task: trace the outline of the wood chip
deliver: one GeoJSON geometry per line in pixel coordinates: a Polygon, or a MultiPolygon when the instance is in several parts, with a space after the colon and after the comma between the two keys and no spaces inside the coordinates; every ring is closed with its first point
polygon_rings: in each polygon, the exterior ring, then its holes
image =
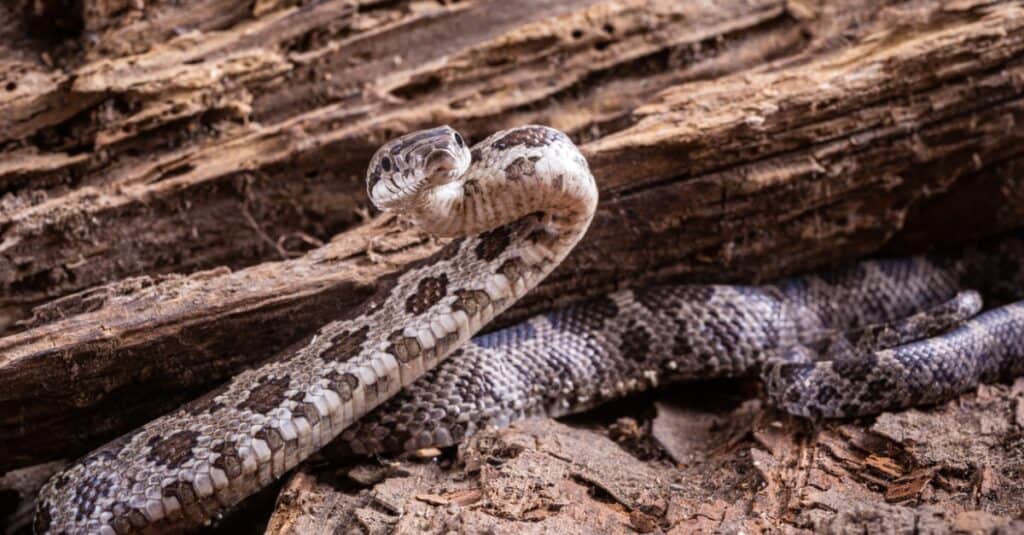
{"type": "Polygon", "coordinates": [[[442,454],[441,450],[437,448],[424,448],[415,451],[414,456],[421,459],[430,459],[438,457],[442,454]]]}
{"type": "Polygon", "coordinates": [[[441,506],[453,504],[453,505],[466,506],[478,502],[482,497],[482,491],[478,488],[472,489],[464,489],[441,494],[422,493],[415,496],[416,499],[428,504],[441,506]]]}
{"type": "Polygon", "coordinates": [[[442,496],[434,494],[425,494],[418,494],[414,497],[418,500],[428,504],[442,506],[450,504],[449,500],[442,496]]]}
{"type": "Polygon", "coordinates": [[[904,476],[904,470],[891,458],[874,454],[870,454],[863,461],[864,465],[892,478],[898,478],[904,476]]]}
{"type": "Polygon", "coordinates": [[[630,524],[638,533],[651,533],[658,529],[658,523],[655,517],[642,512],[638,510],[635,510],[630,513],[630,524]]]}
{"type": "Polygon", "coordinates": [[[466,490],[456,491],[446,495],[450,502],[457,505],[464,506],[470,505],[481,500],[483,496],[481,489],[468,489],[466,490]]]}
{"type": "Polygon", "coordinates": [[[935,468],[927,468],[925,469],[920,469],[910,474],[895,481],[887,487],[885,494],[886,501],[891,502],[899,502],[904,501],[918,497],[923,490],[933,478],[936,472],[935,468]]]}

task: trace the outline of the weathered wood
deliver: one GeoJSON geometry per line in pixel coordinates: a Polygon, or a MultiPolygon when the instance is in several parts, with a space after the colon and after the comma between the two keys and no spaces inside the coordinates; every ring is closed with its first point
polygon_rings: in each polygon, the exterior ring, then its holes
{"type": "MultiPolygon", "coordinates": [[[[3,216],[0,267],[8,305],[29,304],[127,275],[145,274],[49,303],[0,344],[0,469],[78,453],[161,412],[207,386],[301,338],[366,297],[378,278],[434,251],[438,245],[390,220],[376,219],[296,258],[245,265],[301,249],[360,218],[362,164],[378,142],[395,132],[435,122],[453,122],[477,138],[495,128],[531,120],[570,129],[583,144],[603,192],[601,209],[587,239],[550,280],[505,319],[624,284],[674,280],[759,280],[869,254],[892,242],[904,249],[918,248],[932,240],[924,225],[948,212],[969,211],[959,185],[982,184],[1008,207],[956,237],[963,240],[1021,224],[1024,184],[1016,173],[1024,156],[1024,10],[1019,2],[962,2],[951,8],[935,2],[910,2],[880,13],[870,0],[837,6],[736,1],[705,8],[674,2],[561,3],[553,12],[526,6],[499,11],[486,1],[419,10],[415,5],[353,13],[347,4],[328,1],[274,11],[215,33],[182,36],[133,57],[92,59],[57,84],[70,96],[127,99],[128,107],[80,124],[88,129],[61,151],[26,144],[6,154],[3,181],[15,187],[3,216]],[[349,24],[332,37],[308,35],[323,24],[324,9],[349,24]],[[158,274],[218,264],[240,267],[163,278],[158,274]],[[175,102],[206,103],[164,122],[175,102]],[[156,144],[189,131],[182,123],[205,126],[173,144],[156,144]],[[215,110],[248,120],[206,122],[215,110]],[[279,48],[303,35],[312,42],[292,51],[279,48]],[[425,42],[464,27],[434,49],[425,42]],[[409,51],[398,69],[393,60],[397,50],[409,51]],[[84,140],[100,148],[82,154],[84,140]]],[[[40,139],[60,133],[60,120],[43,113],[29,127],[15,120],[7,134],[35,129],[40,139]]]]}
{"type": "Polygon", "coordinates": [[[812,53],[872,8],[867,0],[852,1],[842,9],[823,8],[818,21],[793,18],[782,0],[723,0],[710,7],[668,0],[507,2],[496,0],[451,3],[353,2],[324,0],[297,7],[282,1],[276,10],[261,2],[258,17],[239,15],[237,0],[204,0],[186,10],[158,2],[140,11],[119,0],[85,1],[83,50],[56,68],[21,50],[0,56],[0,80],[17,78],[15,89],[0,93],[0,142],[18,140],[1,153],[0,185],[11,193],[0,206],[0,306],[12,321],[26,317],[29,307],[58,296],[128,276],[198,270],[219,265],[241,267],[309,250],[308,236],[324,240],[355,223],[366,205],[360,182],[364,167],[375,146],[395,133],[441,122],[452,123],[476,140],[500,127],[534,121],[552,124],[584,141],[632,124],[631,110],[670,85],[754,67],[770,59],[812,53]]]}

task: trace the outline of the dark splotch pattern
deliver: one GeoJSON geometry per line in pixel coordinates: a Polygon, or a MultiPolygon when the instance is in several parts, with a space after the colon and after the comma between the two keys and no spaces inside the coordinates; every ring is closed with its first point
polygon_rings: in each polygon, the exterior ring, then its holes
{"type": "Polygon", "coordinates": [[[974,388],[980,383],[996,381],[1024,374],[1024,301],[982,313],[945,334],[880,351],[862,351],[851,359],[816,363],[790,363],[771,366],[766,374],[766,390],[773,404],[791,413],[812,418],[837,418],[874,414],[888,410],[939,402],[974,388]]]}
{"type": "Polygon", "coordinates": [[[416,292],[407,298],[405,309],[410,314],[418,315],[428,310],[447,295],[448,277],[444,274],[434,277],[428,277],[419,281],[416,292]]]}
{"type": "Polygon", "coordinates": [[[525,127],[512,130],[507,134],[494,141],[491,146],[497,151],[504,151],[514,147],[525,147],[532,148],[543,147],[559,141],[565,142],[567,139],[564,134],[556,130],[550,128],[540,127],[525,127]]]}
{"type": "Polygon", "coordinates": [[[490,261],[498,257],[510,244],[510,230],[508,226],[503,226],[492,230],[482,233],[475,249],[476,256],[481,260],[486,261],[490,261]]]}
{"type": "MultiPolygon", "coordinates": [[[[788,279],[776,285],[788,303],[813,311],[815,324],[834,330],[845,331],[856,327],[893,321],[950,299],[960,290],[959,273],[919,257],[909,259],[887,260],[862,262],[851,267],[821,274],[788,279]]],[[[818,334],[811,327],[801,331],[805,341],[809,341],[818,334]]]]}
{"type": "Polygon", "coordinates": [[[533,176],[535,172],[535,164],[537,160],[534,158],[519,157],[505,168],[505,172],[507,180],[516,181],[533,176]]]}
{"type": "Polygon", "coordinates": [[[363,453],[414,449],[429,446],[451,444],[485,426],[503,426],[514,420],[533,415],[559,415],[573,412],[672,380],[739,375],[752,369],[765,352],[782,343],[796,344],[796,323],[786,311],[777,291],[755,288],[674,286],[614,294],[534,318],[527,322],[477,337],[457,357],[443,364],[342,434],[342,439],[352,451],[363,453]]]}
{"type": "MultiPolygon", "coordinates": [[[[916,257],[902,260],[867,261],[839,271],[789,279],[767,286],[665,286],[622,292],[551,312],[515,326],[478,336],[460,355],[444,363],[342,434],[339,446],[361,454],[454,444],[484,426],[501,426],[530,415],[558,415],[584,410],[603,401],[674,380],[732,377],[754,372],[763,373],[770,401],[788,412],[813,418],[857,416],[946,399],[986,381],[1024,374],[1024,302],[976,315],[982,303],[975,292],[959,292],[967,278],[977,281],[978,263],[916,257]]],[[[1002,245],[988,261],[1000,262],[1002,254],[1024,250],[1002,245]]],[[[1024,297],[1024,284],[1019,284],[1018,297],[1024,297]]]]}

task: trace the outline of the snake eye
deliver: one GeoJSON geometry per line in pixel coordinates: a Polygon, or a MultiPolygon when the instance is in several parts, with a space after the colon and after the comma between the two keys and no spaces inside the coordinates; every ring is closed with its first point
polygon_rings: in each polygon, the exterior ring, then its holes
{"type": "Polygon", "coordinates": [[[385,172],[389,172],[390,171],[392,167],[392,163],[390,158],[386,156],[381,159],[380,165],[385,172]]]}
{"type": "Polygon", "coordinates": [[[461,135],[457,132],[454,133],[454,138],[456,142],[456,144],[460,147],[464,147],[465,143],[461,135]]]}

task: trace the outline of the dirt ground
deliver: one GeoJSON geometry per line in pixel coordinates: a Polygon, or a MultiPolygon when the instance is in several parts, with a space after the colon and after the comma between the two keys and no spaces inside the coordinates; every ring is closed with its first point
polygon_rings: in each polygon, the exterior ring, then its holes
{"type": "MultiPolygon", "coordinates": [[[[676,533],[780,533],[1005,534],[1024,533],[1024,378],[1011,385],[987,385],[943,405],[858,420],[815,424],[779,413],[758,400],[756,383],[723,381],[683,384],[621,401],[564,420],[537,419],[478,434],[459,447],[394,458],[348,459],[328,450],[299,467],[286,481],[258,494],[204,532],[289,534],[380,533],[676,533]]],[[[0,509],[5,533],[29,533],[32,488],[61,464],[55,463],[21,474],[24,479],[0,478],[0,509]]]]}
{"type": "Polygon", "coordinates": [[[280,493],[268,533],[689,533],[1024,533],[1024,379],[1012,385],[989,385],[944,405],[854,421],[813,425],[767,409],[741,385],[723,383],[680,385],[669,392],[628,400],[567,421],[532,420],[478,435],[455,451],[427,452],[428,458],[385,459],[349,464],[337,460],[308,464],[294,475],[280,493]]]}

